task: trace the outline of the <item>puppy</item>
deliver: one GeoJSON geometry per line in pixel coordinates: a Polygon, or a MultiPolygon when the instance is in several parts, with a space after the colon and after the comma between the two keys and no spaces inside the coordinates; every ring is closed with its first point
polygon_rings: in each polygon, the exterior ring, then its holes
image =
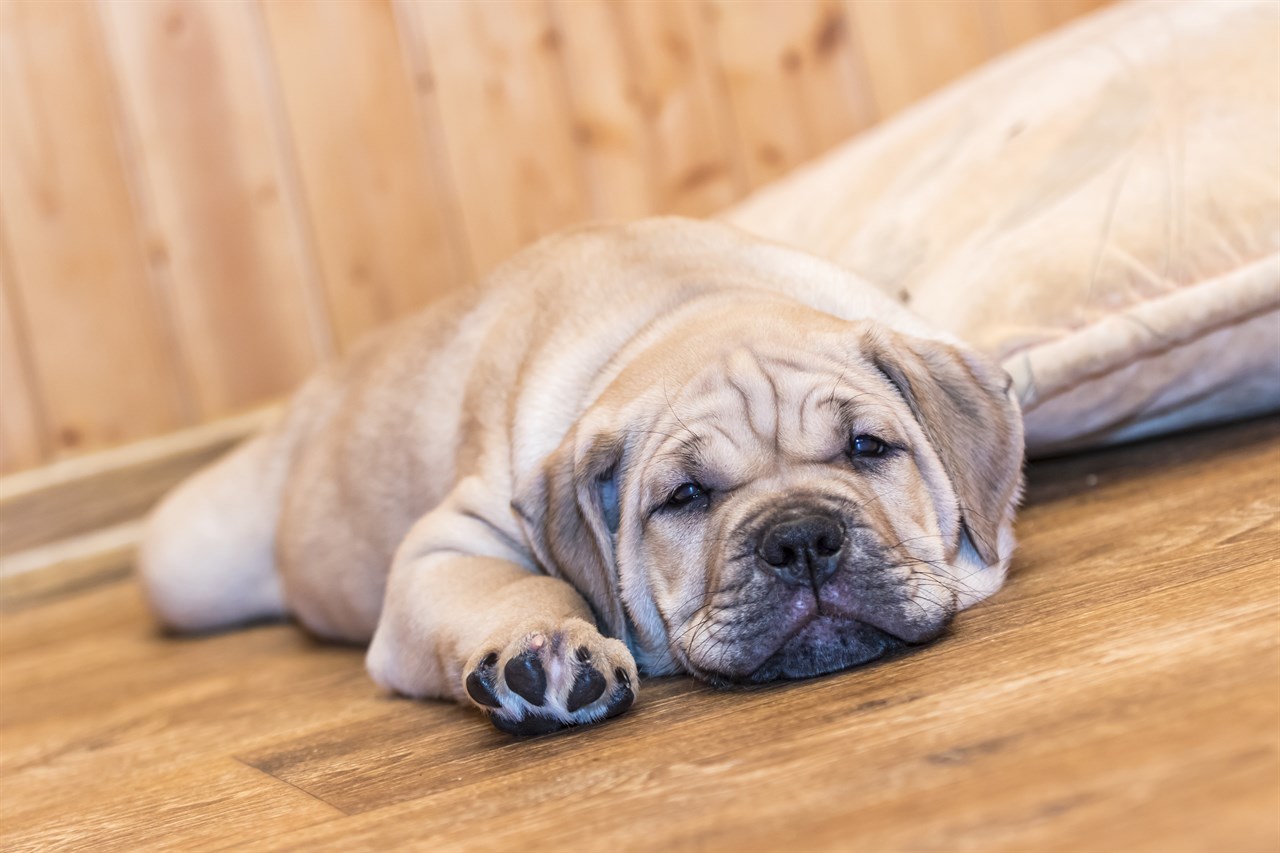
{"type": "Polygon", "coordinates": [[[366,663],[374,682],[400,694],[474,702],[503,731],[527,735],[599,721],[628,709],[638,692],[638,675],[686,672],[717,684],[806,677],[850,667],[939,636],[955,613],[999,588],[1010,560],[1023,454],[1021,415],[1000,369],[836,266],[713,223],[657,218],[625,226],[585,228],[545,240],[514,258],[474,291],[460,294],[369,340],[302,388],[278,424],[178,488],[152,515],[140,555],[140,574],[157,617],[174,630],[202,631],[289,614],[320,637],[370,644],[366,663]]]}

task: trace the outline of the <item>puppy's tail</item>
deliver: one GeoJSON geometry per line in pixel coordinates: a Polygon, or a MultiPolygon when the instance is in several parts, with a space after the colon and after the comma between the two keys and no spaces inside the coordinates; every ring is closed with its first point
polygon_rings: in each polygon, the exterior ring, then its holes
{"type": "Polygon", "coordinates": [[[282,436],[278,427],[251,440],[180,485],[162,501],[147,522],[139,555],[138,571],[151,609],[165,626],[183,632],[207,631],[252,621],[282,617],[286,612],[281,582],[276,569],[274,551],[284,485],[290,454],[281,451],[282,436]]]}

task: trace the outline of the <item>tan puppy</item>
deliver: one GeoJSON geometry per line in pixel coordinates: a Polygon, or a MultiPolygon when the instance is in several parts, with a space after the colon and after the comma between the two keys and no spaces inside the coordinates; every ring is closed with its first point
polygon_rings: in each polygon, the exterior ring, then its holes
{"type": "Polygon", "coordinates": [[[506,264],[476,292],[458,296],[379,335],[305,385],[279,425],[186,483],[162,504],[150,523],[140,562],[144,583],[158,617],[176,630],[197,631],[290,614],[322,637],[371,643],[366,663],[376,683],[408,696],[472,699],[506,732],[536,733],[610,717],[632,704],[639,675],[686,671],[716,683],[801,677],[837,670],[937,636],[955,613],[999,588],[1013,549],[1012,521],[1021,483],[1022,424],[1002,370],[926,327],[906,310],[836,266],[711,223],[661,218],[626,226],[583,229],[545,240],[506,264]]]}

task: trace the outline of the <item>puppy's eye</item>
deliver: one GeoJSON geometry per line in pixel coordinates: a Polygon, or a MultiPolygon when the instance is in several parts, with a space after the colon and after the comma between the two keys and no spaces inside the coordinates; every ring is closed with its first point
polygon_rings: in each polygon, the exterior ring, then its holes
{"type": "Polygon", "coordinates": [[[708,494],[706,490],[697,483],[689,482],[680,485],[669,495],[666,506],[673,508],[683,508],[693,506],[706,501],[708,494]]]}
{"type": "Polygon", "coordinates": [[[859,435],[853,438],[851,445],[851,454],[855,457],[878,457],[884,455],[888,449],[888,445],[876,437],[868,435],[859,435]]]}

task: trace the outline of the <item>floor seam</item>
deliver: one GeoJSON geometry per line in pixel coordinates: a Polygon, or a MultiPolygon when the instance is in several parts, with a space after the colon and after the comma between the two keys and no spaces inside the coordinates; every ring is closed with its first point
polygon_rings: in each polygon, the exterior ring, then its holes
{"type": "Polygon", "coordinates": [[[353,815],[333,803],[294,783],[266,771],[236,756],[231,756],[233,760],[262,774],[274,780],[289,786],[311,798],[333,809],[346,818],[353,815]]]}

